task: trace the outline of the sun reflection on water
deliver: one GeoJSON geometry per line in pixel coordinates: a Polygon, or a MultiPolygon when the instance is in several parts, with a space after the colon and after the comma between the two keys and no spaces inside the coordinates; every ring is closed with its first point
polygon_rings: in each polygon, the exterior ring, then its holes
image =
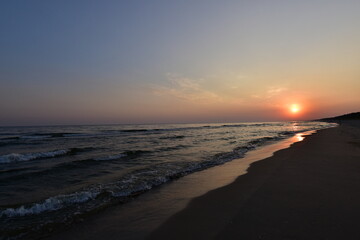
{"type": "Polygon", "coordinates": [[[294,136],[296,137],[297,141],[301,141],[305,138],[302,133],[298,133],[294,136]]]}

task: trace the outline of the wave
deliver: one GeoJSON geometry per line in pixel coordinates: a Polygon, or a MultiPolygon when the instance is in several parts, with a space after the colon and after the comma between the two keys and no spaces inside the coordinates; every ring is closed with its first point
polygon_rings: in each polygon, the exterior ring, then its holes
{"type": "Polygon", "coordinates": [[[120,159],[127,156],[126,154],[115,154],[117,155],[103,156],[105,157],[94,158],[94,160],[98,161],[102,161],[115,160],[120,159]]]}
{"type": "Polygon", "coordinates": [[[17,208],[8,208],[0,212],[0,217],[17,217],[21,216],[39,214],[46,211],[55,211],[70,205],[77,203],[82,203],[94,198],[100,193],[96,192],[84,191],[82,192],[76,192],[71,194],[65,195],[60,195],[53,197],[51,197],[40,203],[36,203],[29,206],[25,206],[23,205],[17,208]]]}
{"type": "Polygon", "coordinates": [[[162,152],[172,151],[182,149],[187,148],[190,146],[188,145],[178,145],[176,146],[166,147],[162,147],[157,150],[157,151],[162,152]]]}
{"type": "MultiPolygon", "coordinates": [[[[126,132],[124,133],[129,132],[145,132],[150,131],[152,130],[144,129],[129,129],[125,130],[120,130],[120,132],[126,132]]],[[[157,129],[152,129],[153,131],[157,129]]]]}
{"type": "MultiPolygon", "coordinates": [[[[10,183],[17,183],[16,187],[27,181],[34,179],[34,183],[50,176],[55,177],[60,175],[65,184],[74,184],[85,187],[65,193],[59,192],[36,201],[11,204],[11,200],[4,205],[0,207],[0,223],[7,232],[3,236],[17,235],[21,231],[25,233],[37,231],[37,226],[40,232],[53,224],[63,223],[67,224],[87,216],[87,215],[114,204],[123,203],[132,199],[138,195],[171,180],[243,157],[249,151],[263,145],[279,139],[284,139],[298,132],[293,130],[303,129],[301,125],[295,128],[287,125],[283,128],[277,128],[261,127],[248,130],[244,128],[254,123],[249,124],[205,125],[176,126],[172,125],[164,126],[149,126],[145,129],[141,126],[134,126],[126,133],[117,127],[109,130],[109,134],[104,133],[104,128],[81,129],[80,131],[69,129],[68,132],[88,132],[94,135],[109,137],[110,144],[105,144],[107,139],[99,139],[99,143],[86,139],[82,144],[97,144],[95,150],[103,149],[92,154],[85,154],[74,157],[62,157],[45,168],[17,169],[21,167],[29,167],[30,164],[3,165],[6,167],[16,169],[4,169],[4,179],[10,183]],[[225,146],[220,154],[222,144],[216,149],[209,149],[219,154],[200,153],[191,157],[187,148],[196,147],[198,142],[202,146],[208,145],[206,141],[220,141],[225,146]],[[97,179],[108,182],[89,185],[89,181],[94,183],[97,179]],[[75,174],[75,178],[67,178],[67,174],[75,174]],[[246,134],[244,138],[240,133],[243,129],[246,134]],[[143,144],[142,140],[149,141],[149,145],[143,144]],[[161,133],[161,135],[146,135],[156,133],[161,133]],[[134,150],[141,146],[143,150],[134,150]],[[174,152],[179,149],[184,149],[184,151],[174,152]],[[116,174],[116,169],[120,169],[119,174],[116,174]],[[112,140],[113,136],[120,138],[112,140]],[[159,139],[169,139],[164,142],[159,139]],[[20,174],[14,171],[21,170],[20,174]],[[123,151],[131,149],[134,151],[123,151]]],[[[82,151],[90,150],[91,148],[79,148],[56,150],[56,146],[53,151],[38,153],[24,153],[17,157],[15,153],[0,156],[0,163],[27,161],[35,159],[75,154],[82,151]],[[43,153],[54,153],[49,155],[43,153]]],[[[48,140],[40,141],[22,140],[13,139],[21,143],[47,143],[48,140]]],[[[56,137],[75,137],[81,134],[68,133],[56,137]]],[[[68,139],[51,139],[51,146],[55,146],[57,140],[61,143],[68,139]]],[[[48,133],[58,131],[49,128],[48,133]]],[[[19,136],[32,134],[23,132],[19,136]]],[[[48,134],[39,137],[52,136],[48,134]]],[[[73,144],[79,144],[78,140],[73,144]]]]}
{"type": "Polygon", "coordinates": [[[51,138],[51,135],[23,135],[25,136],[20,136],[20,139],[24,139],[27,140],[25,139],[34,140],[40,140],[44,139],[51,138]]]}
{"type": "MultiPolygon", "coordinates": [[[[94,166],[104,164],[109,161],[114,161],[122,159],[125,161],[131,161],[139,156],[140,156],[151,151],[144,151],[138,150],[136,151],[126,151],[122,153],[112,155],[108,155],[91,158],[69,161],[59,163],[53,167],[42,170],[23,173],[13,176],[7,177],[5,181],[14,181],[38,177],[39,176],[47,176],[45,175],[52,176],[58,174],[62,172],[66,172],[71,170],[80,169],[84,171],[89,168],[93,168],[94,166]]],[[[88,151],[93,148],[83,148],[81,149],[71,149],[67,151],[64,155],[71,155],[76,154],[79,152],[88,151]]],[[[11,170],[6,170],[0,171],[0,173],[9,173],[12,171],[18,171],[30,169],[31,168],[21,168],[23,169],[16,168],[15,170],[9,169],[11,170]]],[[[137,164],[136,162],[132,162],[132,164],[137,164]]],[[[6,161],[1,163],[7,163],[6,161]]],[[[57,156],[62,156],[61,154],[57,156]]]]}
{"type": "Polygon", "coordinates": [[[52,158],[61,156],[66,155],[72,155],[85,151],[91,150],[94,148],[70,148],[72,149],[67,149],[50,151],[46,152],[26,153],[22,154],[18,153],[12,153],[5,155],[0,156],[0,164],[2,164],[20,162],[26,161],[35,160],[46,158],[52,158]]]}
{"type": "Polygon", "coordinates": [[[81,133],[62,132],[50,132],[46,133],[38,133],[23,135],[17,138],[20,139],[39,140],[52,138],[56,138],[75,137],[83,137],[92,136],[95,134],[81,133]]]}
{"type": "Polygon", "coordinates": [[[30,170],[34,168],[28,167],[24,167],[22,168],[15,168],[0,170],[0,174],[9,173],[23,171],[30,170]]]}
{"type": "Polygon", "coordinates": [[[189,127],[169,128],[164,128],[144,129],[129,129],[119,130],[119,132],[126,133],[138,133],[136,132],[143,133],[147,133],[164,132],[179,131],[190,130],[209,129],[214,129],[230,127],[243,127],[252,126],[254,125],[244,124],[227,124],[222,125],[217,125],[213,126],[209,125],[199,126],[193,127],[189,127]]]}
{"type": "MultiPolygon", "coordinates": [[[[81,219],[86,215],[112,205],[126,202],[141,194],[167,182],[179,178],[197,171],[199,171],[243,157],[245,153],[253,149],[273,141],[286,138],[290,132],[284,132],[275,137],[264,137],[252,140],[242,145],[235,148],[231,151],[217,154],[206,159],[191,162],[179,160],[172,162],[164,162],[130,171],[130,172],[114,182],[94,185],[88,187],[69,194],[53,196],[41,201],[23,205],[3,207],[0,211],[0,218],[6,223],[17,223],[8,228],[14,230],[16,236],[18,229],[27,228],[26,232],[38,231],[32,226],[38,226],[39,230],[44,228],[48,223],[65,224],[70,223],[77,219],[81,219]],[[30,221],[32,225],[25,225],[30,221]],[[49,219],[49,221],[44,221],[44,219],[49,219]]],[[[101,161],[108,160],[125,159],[132,155],[137,156],[150,152],[138,150],[136,151],[127,151],[117,154],[102,157],[98,159],[98,165],[101,161]]],[[[87,162],[84,166],[90,166],[87,162]]],[[[92,161],[95,162],[94,159],[87,159],[92,161]]]]}
{"type": "Polygon", "coordinates": [[[17,137],[10,137],[0,138],[0,147],[11,145],[16,145],[20,144],[19,141],[20,137],[16,136],[17,137]]]}
{"type": "Polygon", "coordinates": [[[186,137],[183,135],[178,135],[176,136],[167,136],[161,137],[158,139],[182,139],[186,137]]]}
{"type": "Polygon", "coordinates": [[[45,172],[51,172],[55,171],[66,170],[76,168],[92,167],[92,164],[102,164],[99,162],[105,161],[109,161],[123,159],[127,160],[136,158],[144,154],[151,153],[151,151],[138,150],[135,150],[131,151],[125,151],[121,153],[109,155],[101,156],[93,158],[79,160],[61,163],[58,165],[50,169],[48,169],[38,174],[45,174],[45,172]]]}
{"type": "Polygon", "coordinates": [[[21,137],[17,136],[13,136],[9,137],[4,137],[0,138],[0,141],[15,140],[17,140],[21,137]]]}
{"type": "Polygon", "coordinates": [[[221,125],[221,128],[232,127],[245,127],[249,125],[247,124],[226,124],[228,125],[224,124],[226,125],[221,125]]]}
{"type": "Polygon", "coordinates": [[[135,157],[145,154],[151,153],[151,151],[143,150],[128,150],[130,151],[125,151],[122,153],[129,157],[135,157]]]}
{"type": "Polygon", "coordinates": [[[13,153],[5,155],[0,156],[0,163],[11,163],[18,162],[27,161],[44,158],[50,158],[68,154],[71,151],[69,150],[54,150],[56,151],[43,152],[33,153],[29,153],[23,154],[13,153]]]}
{"type": "MultiPolygon", "coordinates": [[[[91,163],[94,164],[100,164],[100,162],[105,161],[109,161],[123,159],[127,160],[136,158],[145,154],[151,153],[151,151],[139,150],[134,150],[132,151],[125,151],[121,153],[109,155],[102,156],[88,159],[79,160],[68,162],[62,163],[58,165],[51,169],[45,170],[46,172],[57,171],[65,169],[70,169],[80,167],[82,168],[87,167],[92,167],[91,163]]],[[[43,173],[40,174],[44,174],[44,171],[43,173]]]]}
{"type": "Polygon", "coordinates": [[[163,128],[134,128],[115,130],[102,130],[103,133],[132,133],[137,134],[135,133],[144,134],[155,134],[163,132],[183,131],[192,130],[210,129],[231,128],[240,128],[249,127],[276,126],[284,126],[284,123],[238,123],[234,124],[228,123],[230,124],[215,125],[211,125],[193,126],[185,127],[163,128]]]}
{"type": "MultiPolygon", "coordinates": [[[[107,196],[107,199],[98,202],[110,202],[119,198],[124,201],[128,198],[146,191],[171,180],[176,179],[185,175],[211,167],[239,158],[243,157],[246,152],[270,141],[278,139],[279,138],[265,137],[260,139],[255,139],[245,145],[235,148],[230,152],[221,153],[202,161],[186,162],[181,161],[161,163],[133,171],[123,177],[116,182],[94,186],[85,190],[66,195],[61,195],[49,198],[41,202],[26,206],[23,205],[16,208],[9,208],[5,209],[0,212],[0,217],[16,217],[28,215],[35,215],[47,211],[54,211],[69,207],[75,204],[82,203],[94,200],[99,196],[107,196]]],[[[100,161],[107,160],[113,160],[129,156],[124,153],[100,158],[96,159],[100,161]]],[[[141,154],[147,151],[127,151],[128,154],[141,154]]],[[[94,208],[97,208],[96,204],[90,205],[94,208]]]]}
{"type": "Polygon", "coordinates": [[[39,137],[43,136],[46,137],[50,137],[54,138],[63,137],[69,134],[73,134],[74,133],[58,132],[55,132],[51,133],[40,133],[29,135],[34,137],[39,136],[39,137]]]}

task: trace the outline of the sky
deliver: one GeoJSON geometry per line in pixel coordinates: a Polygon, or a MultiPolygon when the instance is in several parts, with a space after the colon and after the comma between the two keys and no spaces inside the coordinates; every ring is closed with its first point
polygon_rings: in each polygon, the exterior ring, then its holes
{"type": "Polygon", "coordinates": [[[360,0],[307,0],[297,1],[287,0],[189,1],[131,0],[127,1],[93,0],[2,0],[0,6],[0,125],[102,124],[131,123],[172,123],[306,120],[360,111],[360,0]],[[298,110],[291,111],[295,105],[298,110]]]}

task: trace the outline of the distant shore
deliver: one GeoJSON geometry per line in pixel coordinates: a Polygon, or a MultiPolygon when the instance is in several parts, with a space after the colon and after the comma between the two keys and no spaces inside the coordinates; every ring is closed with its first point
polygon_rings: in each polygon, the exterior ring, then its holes
{"type": "Polygon", "coordinates": [[[246,174],[241,176],[234,182],[224,187],[213,190],[191,201],[189,205],[183,210],[174,215],[150,235],[150,239],[297,239],[360,239],[360,223],[358,219],[360,215],[360,157],[360,121],[342,121],[341,125],[335,128],[324,129],[287,149],[278,151],[273,156],[258,162],[253,163],[246,174]]]}

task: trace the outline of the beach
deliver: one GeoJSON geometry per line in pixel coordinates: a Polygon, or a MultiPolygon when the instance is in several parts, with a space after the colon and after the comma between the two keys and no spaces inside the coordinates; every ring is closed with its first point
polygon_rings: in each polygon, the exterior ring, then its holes
{"type": "Polygon", "coordinates": [[[278,151],[273,156],[251,164],[247,174],[241,175],[232,183],[223,187],[210,191],[203,195],[192,200],[186,208],[172,216],[151,234],[148,239],[295,239],[359,239],[360,193],[360,126],[359,121],[344,121],[338,127],[321,130],[299,142],[295,143],[289,148],[278,151]]]}
{"type": "Polygon", "coordinates": [[[189,201],[210,191],[230,184],[239,176],[245,173],[251,163],[269,157],[274,152],[288,147],[293,143],[301,140],[306,135],[335,125],[329,122],[277,122],[194,124],[121,125],[67,126],[13,127],[0,129],[0,164],[2,168],[0,175],[0,231],[5,237],[37,238],[50,235],[64,239],[59,232],[70,230],[68,236],[83,239],[98,239],[106,235],[110,238],[119,237],[123,239],[142,239],[163,223],[171,216],[185,208],[189,201]]]}
{"type": "Polygon", "coordinates": [[[50,239],[54,240],[237,239],[360,239],[360,83],[359,79],[360,1],[197,1],[0,1],[1,34],[0,43],[0,240],[50,239]]]}
{"type": "Polygon", "coordinates": [[[275,142],[249,152],[244,157],[213,168],[194,173],[159,187],[134,199],[127,204],[115,206],[73,225],[64,231],[53,233],[51,239],[154,239],[343,239],[359,239],[357,218],[360,212],[358,204],[360,197],[358,192],[360,175],[359,121],[340,123],[341,126],[298,134],[290,138],[275,142]]]}
{"type": "MultiPolygon", "coordinates": [[[[21,239],[47,238],[52,239],[205,239],[336,239],[342,238],[355,239],[359,237],[356,230],[359,226],[356,220],[360,210],[358,206],[360,195],[357,191],[359,187],[360,156],[359,139],[360,134],[359,121],[342,121],[341,125],[309,122],[287,124],[272,133],[279,123],[202,126],[170,130],[166,124],[163,133],[157,128],[154,132],[152,126],[147,126],[146,131],[133,130],[129,131],[121,127],[121,132],[100,138],[104,140],[135,138],[141,137],[145,143],[153,139],[164,139],[165,143],[182,144],[178,141],[198,141],[207,134],[215,137],[203,152],[207,154],[216,146],[223,147],[217,138],[223,139],[224,134],[230,130],[238,137],[244,136],[244,130],[258,134],[256,140],[248,140],[244,146],[212,157],[211,160],[229,160],[224,163],[195,171],[189,172],[184,176],[176,176],[151,187],[148,191],[128,192],[126,196],[108,198],[111,184],[105,182],[102,186],[104,193],[85,198],[92,188],[87,188],[88,192],[78,191],[73,194],[54,196],[43,202],[7,209],[1,213],[5,224],[2,228],[10,233],[15,232],[17,225],[28,226],[30,230],[21,239]],[[51,219],[55,221],[62,216],[68,216],[68,221],[40,225],[51,219]],[[259,136],[259,129],[266,132],[259,136]],[[63,200],[62,205],[57,205],[59,200],[63,200]],[[180,133],[187,137],[178,138],[180,133]],[[286,131],[290,126],[293,132],[286,131]],[[270,138],[269,132],[276,136],[270,138]],[[90,211],[80,212],[83,208],[90,211]],[[190,132],[195,134],[191,139],[190,132]],[[47,205],[48,209],[40,208],[47,205]],[[25,225],[28,221],[32,225],[25,225]]],[[[56,165],[50,171],[68,163],[58,163],[62,161],[70,161],[68,164],[81,163],[80,169],[97,171],[99,167],[111,169],[116,165],[126,164],[130,161],[143,167],[144,154],[128,157],[121,155],[114,159],[111,154],[106,158],[98,156],[95,150],[58,156],[52,153],[55,157],[36,160],[29,157],[46,155],[45,153],[27,154],[20,155],[28,161],[12,162],[4,167],[22,167],[25,163],[36,166],[46,160],[56,165]]],[[[39,140],[39,136],[28,138],[28,130],[15,140],[31,144],[36,141],[40,149],[44,148],[39,143],[48,144],[48,136],[54,136],[52,142],[82,143],[83,134],[69,134],[66,128],[55,129],[66,133],[48,135],[51,129],[43,129],[44,133],[39,140]]],[[[148,173],[161,174],[158,170],[162,163],[149,168],[131,173],[132,179],[143,172],[147,173],[145,180],[151,180],[148,173]]],[[[97,131],[91,130],[96,144],[104,129],[96,127],[97,131]]],[[[133,187],[138,185],[125,185],[130,181],[121,181],[119,186],[133,187]]],[[[182,161],[175,161],[172,165],[166,164],[169,172],[171,166],[182,161]]],[[[192,149],[190,159],[197,160],[192,149]]],[[[180,152],[176,152],[176,160],[181,158],[180,152]]],[[[233,137],[228,137],[227,142],[231,143],[233,137]]],[[[98,152],[103,154],[103,149],[99,148],[98,152]]],[[[73,149],[71,144],[65,149],[73,149]]],[[[118,178],[122,172],[117,172],[118,178]]],[[[84,145],[84,149],[90,148],[84,145]]]]}

